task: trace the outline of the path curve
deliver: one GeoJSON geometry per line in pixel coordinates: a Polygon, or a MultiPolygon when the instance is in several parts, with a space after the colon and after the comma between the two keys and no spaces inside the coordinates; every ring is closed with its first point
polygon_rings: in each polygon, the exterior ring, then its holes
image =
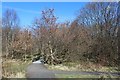
{"type": "Polygon", "coordinates": [[[35,63],[30,64],[27,68],[26,73],[26,77],[29,78],[55,78],[55,74],[78,74],[76,75],[80,74],[85,75],[91,74],[89,75],[96,75],[105,74],[109,74],[115,76],[120,76],[120,73],[116,73],[118,72],[114,73],[110,72],[111,73],[105,72],[91,72],[77,71],[66,71],[52,70],[48,70],[46,66],[45,65],[41,63],[42,64],[35,63]]]}

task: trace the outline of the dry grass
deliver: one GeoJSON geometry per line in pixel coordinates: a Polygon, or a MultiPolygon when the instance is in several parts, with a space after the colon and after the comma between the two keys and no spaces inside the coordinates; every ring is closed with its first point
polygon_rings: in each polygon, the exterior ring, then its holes
{"type": "Polygon", "coordinates": [[[116,78],[118,78],[118,77],[110,75],[89,75],[91,74],[86,75],[78,74],[79,75],[71,74],[67,75],[69,74],[56,74],[54,75],[58,78],[86,78],[84,79],[88,78],[88,79],[89,80],[89,78],[96,78],[94,79],[96,80],[97,77],[99,80],[102,80],[99,78],[104,78],[104,80],[106,79],[110,80],[108,79],[112,80],[116,78]]]}
{"type": "Polygon", "coordinates": [[[66,63],[58,65],[45,65],[49,68],[48,69],[54,70],[58,70],[71,71],[94,71],[107,72],[118,72],[117,69],[117,67],[108,67],[102,66],[98,64],[94,64],[90,62],[86,62],[82,63],[78,63],[80,64],[76,63],[66,63]]]}
{"type": "Polygon", "coordinates": [[[14,60],[7,60],[3,59],[2,69],[3,71],[2,72],[2,76],[6,78],[25,78],[25,70],[27,66],[29,63],[30,62],[25,62],[14,60]]]}

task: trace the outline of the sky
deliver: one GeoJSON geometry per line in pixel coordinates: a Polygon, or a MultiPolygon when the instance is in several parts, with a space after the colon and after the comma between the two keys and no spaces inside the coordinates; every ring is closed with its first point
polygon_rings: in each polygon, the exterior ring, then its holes
{"type": "Polygon", "coordinates": [[[76,14],[78,10],[79,10],[87,4],[87,2],[2,2],[2,16],[6,10],[7,9],[14,9],[17,13],[20,19],[21,26],[24,26],[31,25],[35,17],[40,17],[41,13],[41,11],[49,8],[53,8],[55,9],[54,13],[56,17],[57,15],[58,19],[58,22],[71,21],[75,19],[76,18],[76,14]]]}

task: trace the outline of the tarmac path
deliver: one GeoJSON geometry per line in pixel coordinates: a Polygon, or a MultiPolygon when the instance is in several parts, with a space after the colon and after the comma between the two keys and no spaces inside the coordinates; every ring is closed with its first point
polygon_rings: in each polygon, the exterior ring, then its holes
{"type": "Polygon", "coordinates": [[[46,66],[42,63],[33,63],[29,65],[26,71],[26,77],[29,78],[55,78],[55,74],[77,74],[78,75],[79,74],[86,75],[90,74],[88,75],[95,75],[106,74],[110,74],[114,76],[120,76],[120,73],[115,72],[117,73],[114,73],[110,72],[112,73],[104,72],[88,72],[74,71],[64,71],[52,70],[48,70],[46,66]]]}

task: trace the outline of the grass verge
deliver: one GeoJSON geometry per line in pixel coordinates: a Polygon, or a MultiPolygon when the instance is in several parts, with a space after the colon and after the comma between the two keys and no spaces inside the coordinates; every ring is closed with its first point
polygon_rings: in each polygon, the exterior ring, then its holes
{"type": "Polygon", "coordinates": [[[29,63],[30,62],[24,62],[17,60],[19,61],[15,60],[7,60],[9,59],[5,60],[3,58],[2,69],[2,76],[5,78],[25,78],[25,70],[27,67],[29,63]]]}
{"type": "Polygon", "coordinates": [[[69,74],[56,74],[54,75],[58,78],[118,78],[118,77],[107,75],[86,75],[78,74],[80,75],[71,74],[67,75],[69,74]]]}
{"type": "Polygon", "coordinates": [[[53,70],[57,70],[70,71],[87,71],[96,72],[94,71],[103,72],[119,72],[118,69],[118,67],[110,67],[102,66],[98,64],[94,64],[90,62],[79,63],[75,63],[69,62],[70,63],[66,63],[58,65],[45,65],[49,68],[47,69],[53,70]]]}

